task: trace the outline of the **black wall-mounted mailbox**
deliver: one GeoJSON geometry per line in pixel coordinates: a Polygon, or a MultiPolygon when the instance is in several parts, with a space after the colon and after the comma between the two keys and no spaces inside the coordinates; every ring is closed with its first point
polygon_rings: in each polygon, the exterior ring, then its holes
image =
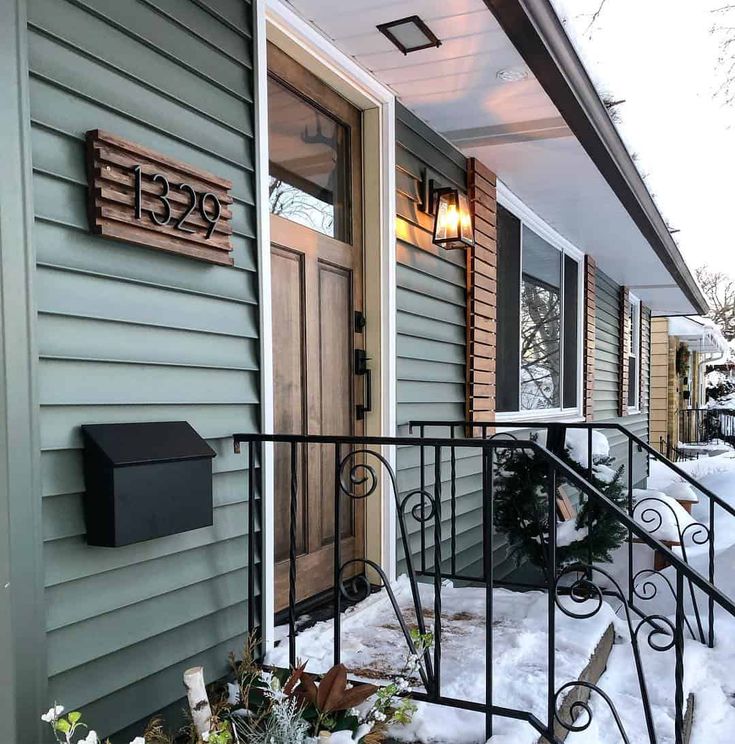
{"type": "Polygon", "coordinates": [[[116,547],[213,525],[212,484],[212,459],[216,454],[186,421],[170,422],[106,424],[81,426],[84,442],[84,466],[86,489],[84,505],[88,545],[116,547]]]}

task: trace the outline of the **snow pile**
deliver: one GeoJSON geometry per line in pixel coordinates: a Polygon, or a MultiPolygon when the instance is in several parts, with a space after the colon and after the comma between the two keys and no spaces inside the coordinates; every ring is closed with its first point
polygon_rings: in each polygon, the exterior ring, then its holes
{"type": "MultiPolygon", "coordinates": [[[[520,593],[496,588],[493,595],[493,658],[494,704],[530,711],[545,720],[548,597],[542,592],[520,593]]],[[[457,587],[445,583],[442,592],[442,694],[447,697],[482,702],[485,688],[485,588],[457,587]]],[[[342,660],[354,676],[369,679],[385,679],[400,670],[406,654],[406,645],[386,594],[383,590],[346,612],[342,619],[342,660]]],[[[557,686],[579,677],[608,627],[616,621],[612,609],[606,605],[590,619],[573,619],[556,610],[557,686]]],[[[484,715],[472,712],[420,703],[412,725],[390,732],[393,737],[402,741],[435,742],[445,744],[472,744],[484,741],[484,715]]],[[[297,657],[309,661],[307,669],[312,672],[324,671],[333,664],[333,621],[327,620],[303,632],[297,638],[297,657]]],[[[536,744],[539,736],[527,723],[496,716],[495,729],[499,739],[518,744],[536,744]]],[[[408,579],[402,576],[392,586],[407,625],[416,626],[408,579]]],[[[433,628],[433,591],[430,585],[423,583],[420,587],[427,629],[433,628]]],[[[288,665],[288,644],[282,644],[268,653],[267,663],[282,666],[288,665]]],[[[574,612],[581,614],[594,608],[594,602],[574,604],[574,612]]]]}
{"type": "MultiPolygon", "coordinates": [[[[717,456],[676,463],[677,467],[685,472],[696,480],[702,482],[710,476],[716,473],[731,473],[735,478],[735,452],[728,452],[717,456]]],[[[682,482],[682,479],[673,472],[668,465],[658,460],[651,459],[649,477],[647,482],[649,488],[660,490],[674,482],[682,482]]],[[[727,498],[725,493],[720,495],[727,498]]]]}
{"type": "Polygon", "coordinates": [[[565,547],[570,545],[575,542],[585,539],[588,534],[588,526],[577,528],[576,523],[576,519],[570,519],[557,524],[556,541],[557,547],[565,547]]]}
{"type": "Polygon", "coordinates": [[[696,503],[699,499],[696,493],[690,484],[685,481],[674,481],[662,489],[662,492],[679,502],[691,502],[696,503]]]}
{"type": "Polygon", "coordinates": [[[633,489],[634,505],[633,516],[636,522],[645,529],[651,535],[659,540],[679,543],[681,534],[695,521],[675,499],[663,492],[649,489],[633,489]]]}
{"type": "MultiPolygon", "coordinates": [[[[567,428],[566,437],[565,442],[571,458],[583,467],[588,467],[588,456],[589,434],[587,430],[571,428],[567,428]]],[[[607,457],[610,453],[610,445],[606,436],[599,431],[592,430],[592,454],[593,464],[597,457],[607,457]]]]}
{"type": "MultiPolygon", "coordinates": [[[[691,744],[731,744],[735,727],[735,618],[717,606],[716,611],[716,648],[711,649],[687,637],[685,649],[685,691],[695,691],[695,710],[691,744]]],[[[600,687],[615,701],[631,744],[641,744],[649,742],[643,720],[642,709],[629,645],[615,645],[608,666],[599,683],[600,687]]],[[[674,744],[674,651],[656,652],[647,645],[645,630],[640,632],[641,649],[659,744],[674,744]]],[[[735,454],[729,453],[720,456],[679,463],[679,467],[730,504],[735,506],[735,454]]],[[[715,515],[716,587],[728,597],[735,598],[735,519],[718,508],[715,515]]],[[[607,706],[599,697],[592,696],[593,720],[587,731],[569,735],[566,744],[619,744],[621,740],[607,706]]],[[[673,497],[693,490],[669,469],[660,463],[652,461],[649,486],[664,490],[673,497]]],[[[640,603],[647,613],[659,613],[673,620],[675,608],[672,596],[662,584],[655,599],[640,603]]],[[[706,577],[708,570],[708,545],[687,547],[690,566],[706,577]]],[[[708,525],[709,499],[700,494],[698,503],[693,504],[692,517],[702,523],[708,525]]],[[[692,627],[697,628],[691,602],[688,598],[687,615],[692,627]]],[[[706,600],[700,594],[699,605],[706,629],[706,600]]],[[[670,582],[675,580],[675,572],[670,567],[663,572],[670,582]]]]}

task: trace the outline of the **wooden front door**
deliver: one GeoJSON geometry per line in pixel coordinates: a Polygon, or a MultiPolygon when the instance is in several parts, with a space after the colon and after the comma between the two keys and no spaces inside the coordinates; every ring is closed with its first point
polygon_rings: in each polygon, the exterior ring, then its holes
{"type": "MultiPolygon", "coordinates": [[[[363,274],[361,174],[361,114],[351,104],[271,44],[268,51],[269,75],[269,125],[273,350],[274,362],[274,427],[276,433],[346,435],[363,433],[362,422],[356,419],[355,349],[364,349],[363,334],[355,329],[355,313],[363,311],[363,274]]],[[[316,444],[307,451],[299,447],[296,471],[298,478],[298,515],[296,521],[297,601],[309,598],[333,586],[334,506],[334,447],[316,444]]],[[[275,447],[275,510],[276,610],[283,609],[288,603],[290,530],[291,466],[290,447],[280,444],[275,447]]],[[[363,511],[359,503],[343,495],[340,535],[343,562],[364,554],[363,511]]]]}

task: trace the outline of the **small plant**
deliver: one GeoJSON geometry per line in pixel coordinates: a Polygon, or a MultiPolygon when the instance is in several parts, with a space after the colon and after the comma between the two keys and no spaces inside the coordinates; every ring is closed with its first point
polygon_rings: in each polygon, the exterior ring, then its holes
{"type": "MultiPolygon", "coordinates": [[[[167,732],[160,717],[148,722],[144,735],[136,738],[129,744],[201,744],[202,740],[210,744],[317,744],[317,739],[329,738],[331,744],[381,744],[389,725],[409,723],[416,708],[406,694],[426,652],[433,644],[433,634],[411,633],[413,653],[409,654],[399,675],[381,689],[371,684],[349,683],[347,668],[341,664],[335,665],[320,679],[306,672],[306,662],[291,670],[263,671],[254,660],[255,640],[248,641],[240,661],[229,657],[237,682],[224,687],[215,685],[209,691],[202,691],[202,704],[208,704],[207,731],[197,733],[196,713],[199,708],[190,702],[191,722],[173,734],[167,732]]],[[[80,712],[73,711],[64,716],[64,706],[56,705],[41,717],[52,727],[57,744],[102,744],[95,731],[89,730],[85,738],[81,738],[81,729],[87,729],[80,712]]]]}
{"type": "MultiPolygon", "coordinates": [[[[81,737],[81,729],[88,729],[87,725],[82,720],[82,714],[78,711],[71,711],[65,715],[63,715],[65,709],[63,705],[55,704],[46,713],[41,715],[41,720],[51,726],[56,742],[64,744],[103,744],[94,730],[88,730],[87,736],[81,737]],[[75,740],[76,735],[80,737],[75,740]]],[[[146,744],[144,737],[137,737],[129,744],[146,744]]],[[[110,744],[108,739],[105,744],[110,744]]]]}
{"type": "Polygon", "coordinates": [[[423,656],[433,643],[433,635],[420,633],[415,629],[411,634],[415,652],[408,655],[400,674],[388,684],[380,688],[370,684],[349,684],[346,667],[341,664],[332,667],[320,680],[306,671],[306,664],[300,664],[288,674],[283,672],[263,672],[253,663],[251,649],[246,648],[242,662],[233,663],[239,682],[237,698],[243,706],[244,716],[233,710],[231,717],[239,741],[249,744],[313,744],[317,737],[327,734],[332,744],[346,744],[350,743],[377,744],[383,740],[390,724],[408,724],[417,708],[407,696],[410,685],[409,681],[416,673],[423,656]]]}

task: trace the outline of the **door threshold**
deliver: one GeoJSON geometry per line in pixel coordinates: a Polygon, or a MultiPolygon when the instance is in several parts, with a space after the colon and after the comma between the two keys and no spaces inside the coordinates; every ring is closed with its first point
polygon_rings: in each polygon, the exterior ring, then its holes
{"type": "MultiPolygon", "coordinates": [[[[294,612],[296,619],[296,628],[298,633],[323,621],[334,617],[334,589],[329,589],[297,603],[294,608],[294,612]]],[[[275,613],[274,620],[274,626],[285,625],[289,622],[289,609],[286,608],[275,613]]],[[[342,596],[341,601],[341,612],[343,612],[359,603],[363,600],[350,600],[342,596]]],[[[370,595],[380,591],[380,586],[371,584],[370,595]]],[[[351,580],[352,582],[363,577],[356,577],[351,580]]]]}

